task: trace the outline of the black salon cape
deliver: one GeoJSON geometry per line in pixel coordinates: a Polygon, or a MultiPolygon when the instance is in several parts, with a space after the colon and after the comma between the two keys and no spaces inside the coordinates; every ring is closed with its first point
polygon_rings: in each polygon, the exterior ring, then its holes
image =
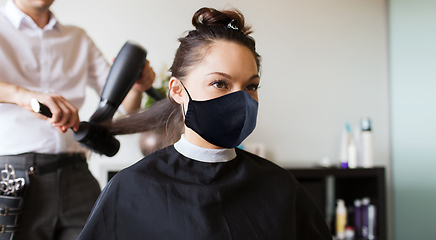
{"type": "Polygon", "coordinates": [[[79,238],[81,240],[113,240],[146,239],[193,240],[214,239],[218,240],[235,239],[245,239],[250,240],[261,239],[270,240],[279,239],[312,240],[325,239],[332,240],[328,228],[320,212],[306,192],[290,173],[267,160],[236,148],[237,157],[229,162],[209,163],[192,160],[178,153],[172,145],[150,155],[115,175],[101,193],[79,238]]]}

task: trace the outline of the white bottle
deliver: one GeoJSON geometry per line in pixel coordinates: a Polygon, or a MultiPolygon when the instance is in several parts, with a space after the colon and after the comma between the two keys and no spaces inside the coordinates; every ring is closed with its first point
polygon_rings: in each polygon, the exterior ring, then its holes
{"type": "Polygon", "coordinates": [[[349,133],[348,150],[348,168],[357,168],[358,161],[357,158],[357,149],[355,141],[351,134],[352,133],[349,133]]]}
{"type": "Polygon", "coordinates": [[[374,148],[373,137],[371,129],[371,122],[369,118],[363,118],[361,121],[361,126],[362,130],[361,134],[362,144],[362,167],[365,168],[370,168],[374,167],[374,148]]]}
{"type": "Polygon", "coordinates": [[[353,133],[354,133],[354,140],[356,145],[357,155],[357,167],[362,167],[362,144],[361,129],[360,127],[356,127],[353,133]]]}
{"type": "Polygon", "coordinates": [[[340,199],[337,200],[336,215],[336,235],[337,239],[341,240],[345,239],[345,229],[347,222],[347,211],[346,209],[344,200],[340,199]]]}
{"type": "Polygon", "coordinates": [[[375,238],[376,219],[376,207],[372,204],[368,206],[368,239],[370,240],[374,240],[375,238]]]}

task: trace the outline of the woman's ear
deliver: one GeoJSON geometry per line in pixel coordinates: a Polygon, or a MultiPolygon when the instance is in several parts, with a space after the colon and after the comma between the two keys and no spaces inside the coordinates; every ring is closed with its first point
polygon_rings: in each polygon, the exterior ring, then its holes
{"type": "Polygon", "coordinates": [[[169,93],[173,100],[179,104],[183,104],[184,103],[184,99],[183,88],[180,82],[180,80],[172,76],[169,82],[169,93]]]}

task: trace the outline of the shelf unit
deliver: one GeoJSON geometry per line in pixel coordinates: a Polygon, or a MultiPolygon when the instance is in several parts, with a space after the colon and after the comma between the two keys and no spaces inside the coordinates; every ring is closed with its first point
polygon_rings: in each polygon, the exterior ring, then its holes
{"type": "MultiPolygon", "coordinates": [[[[362,168],[352,169],[326,168],[287,168],[310,194],[324,215],[333,211],[333,217],[336,204],[336,199],[343,199],[347,206],[352,206],[355,199],[361,199],[365,197],[369,197],[372,204],[376,205],[376,229],[375,231],[377,240],[387,240],[386,200],[385,169],[381,167],[364,169],[362,168]]],[[[335,234],[333,226],[332,228],[332,234],[335,234]]],[[[331,225],[334,226],[333,220],[331,225]]]]}

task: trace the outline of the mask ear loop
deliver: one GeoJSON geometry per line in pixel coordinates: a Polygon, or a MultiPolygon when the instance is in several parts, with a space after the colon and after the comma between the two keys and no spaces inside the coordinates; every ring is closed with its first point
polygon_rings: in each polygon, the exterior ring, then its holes
{"type": "MultiPolygon", "coordinates": [[[[179,81],[185,90],[189,98],[189,101],[193,100],[192,99],[188,91],[181,80],[179,80],[179,81]]],[[[186,117],[184,106],[184,104],[182,104],[182,106],[184,117],[186,117]]]]}
{"type": "Polygon", "coordinates": [[[187,93],[190,100],[192,100],[192,99],[188,91],[181,80],[179,80],[179,81],[187,93]]]}

